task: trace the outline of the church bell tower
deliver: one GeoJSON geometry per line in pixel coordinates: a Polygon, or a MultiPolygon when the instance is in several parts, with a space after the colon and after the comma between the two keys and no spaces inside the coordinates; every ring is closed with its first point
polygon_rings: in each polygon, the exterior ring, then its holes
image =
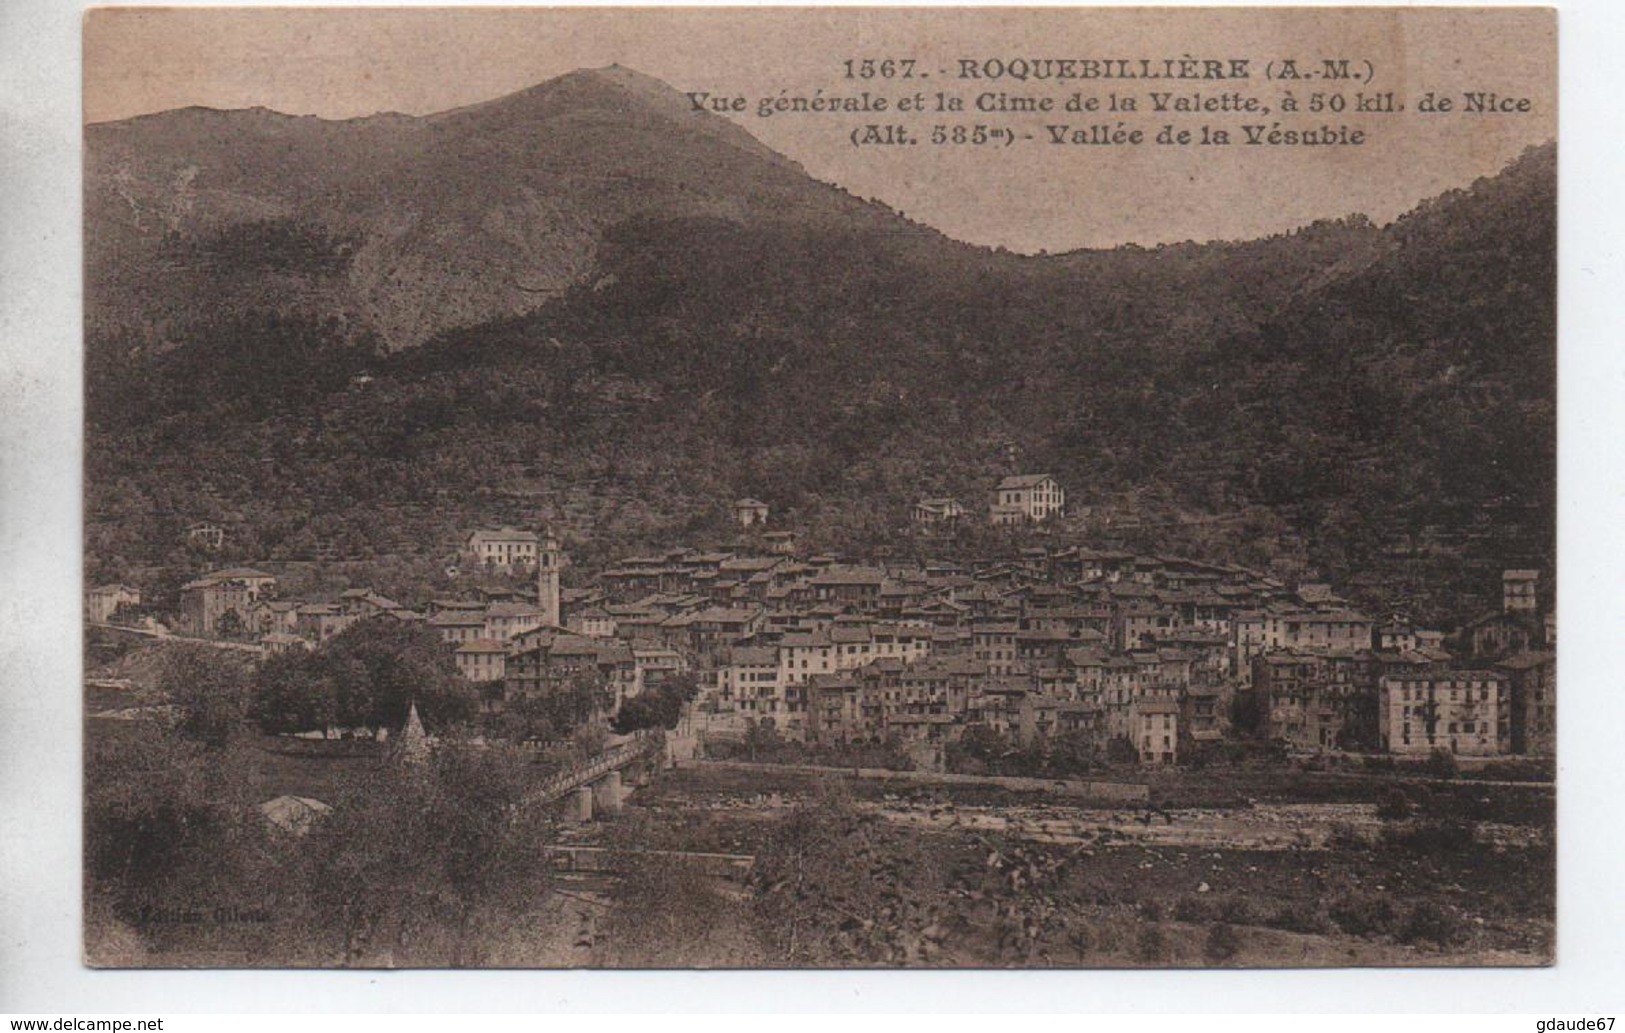
{"type": "Polygon", "coordinates": [[[562,627],[562,617],[560,605],[560,564],[561,560],[559,542],[550,530],[544,530],[539,545],[537,561],[537,603],[542,612],[542,619],[545,625],[562,627]]]}

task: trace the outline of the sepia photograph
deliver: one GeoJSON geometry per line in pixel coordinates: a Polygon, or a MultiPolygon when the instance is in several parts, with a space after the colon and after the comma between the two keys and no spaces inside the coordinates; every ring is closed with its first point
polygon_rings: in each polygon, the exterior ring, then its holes
{"type": "Polygon", "coordinates": [[[1557,943],[1557,12],[1543,8],[576,8],[101,7],[83,21],[83,962],[109,969],[1227,969],[1551,966],[1557,943]]]}

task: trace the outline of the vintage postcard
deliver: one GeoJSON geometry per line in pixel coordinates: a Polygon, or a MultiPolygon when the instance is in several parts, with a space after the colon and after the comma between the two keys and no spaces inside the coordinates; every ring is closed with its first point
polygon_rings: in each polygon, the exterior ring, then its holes
{"type": "Polygon", "coordinates": [[[1556,14],[1540,8],[113,8],[87,15],[85,40],[85,961],[103,967],[1061,968],[1549,965],[1555,945],[1556,14]]]}

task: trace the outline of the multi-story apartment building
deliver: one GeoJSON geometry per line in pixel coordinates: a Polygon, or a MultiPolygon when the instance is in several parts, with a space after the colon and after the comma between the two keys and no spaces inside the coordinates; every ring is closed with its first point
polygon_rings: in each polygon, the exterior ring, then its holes
{"type": "Polygon", "coordinates": [[[1463,756],[1492,756],[1501,752],[1502,720],[1508,717],[1503,706],[1508,694],[1508,679],[1502,672],[1447,670],[1428,674],[1384,677],[1380,685],[1379,722],[1382,748],[1396,754],[1425,755],[1438,748],[1463,756]]]}

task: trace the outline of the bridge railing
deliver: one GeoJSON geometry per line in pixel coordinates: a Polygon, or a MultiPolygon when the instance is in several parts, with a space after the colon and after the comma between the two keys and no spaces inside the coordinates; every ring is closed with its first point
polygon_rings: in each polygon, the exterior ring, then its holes
{"type": "Polygon", "coordinates": [[[595,781],[612,771],[622,768],[659,748],[663,741],[658,733],[639,731],[632,742],[620,744],[574,767],[557,774],[542,784],[529,800],[534,804],[546,804],[558,799],[572,790],[595,781]]]}

